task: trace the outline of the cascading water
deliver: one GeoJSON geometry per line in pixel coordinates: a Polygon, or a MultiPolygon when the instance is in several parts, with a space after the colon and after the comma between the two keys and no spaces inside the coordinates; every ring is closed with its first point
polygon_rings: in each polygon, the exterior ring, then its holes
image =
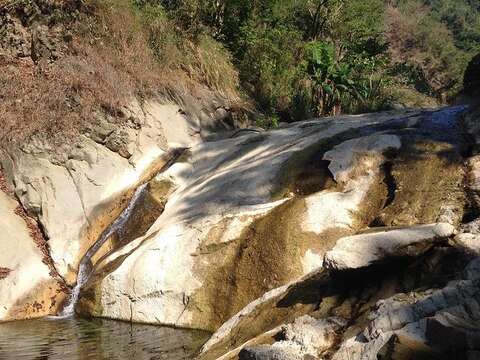
{"type": "MultiPolygon", "coordinates": [[[[61,318],[73,316],[75,307],[79,299],[80,291],[82,287],[89,279],[94,269],[91,260],[92,258],[109,238],[115,234],[120,235],[120,239],[124,234],[125,226],[134,212],[137,204],[143,197],[143,195],[148,183],[145,183],[137,188],[128,205],[122,212],[118,218],[110,225],[106,229],[95,243],[88,250],[81,260],[79,265],[76,285],[73,289],[66,305],[57,317],[61,318]]],[[[173,148],[165,157],[165,163],[158,173],[163,172],[176,162],[179,157],[188,149],[186,148],[173,148]]]]}
{"type": "Polygon", "coordinates": [[[77,283],[73,289],[66,305],[58,317],[68,317],[74,314],[75,306],[78,301],[81,288],[88,280],[93,271],[91,259],[101,247],[112,235],[121,233],[122,230],[125,224],[128,220],[135,206],[141,197],[147,185],[146,183],[137,188],[128,205],[114,222],[103,232],[99,238],[89,249],[83,257],[80,262],[78,270],[77,283]]]}

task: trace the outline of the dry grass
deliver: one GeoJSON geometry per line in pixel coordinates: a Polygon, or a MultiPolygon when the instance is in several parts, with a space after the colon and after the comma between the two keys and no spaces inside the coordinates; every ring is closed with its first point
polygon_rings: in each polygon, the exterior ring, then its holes
{"type": "MultiPolygon", "coordinates": [[[[169,94],[173,99],[177,93],[189,91],[193,94],[198,86],[205,86],[226,97],[237,101],[237,75],[226,52],[210,39],[202,39],[197,45],[184,40],[180,43],[161,42],[163,54],[170,59],[161,63],[152,49],[152,33],[133,10],[129,1],[101,1],[89,0],[82,2],[84,7],[77,22],[66,24],[73,39],[65,43],[68,51],[58,60],[41,59],[35,62],[31,58],[0,57],[0,120],[3,125],[0,130],[0,146],[11,144],[17,145],[26,142],[33,136],[43,136],[58,143],[62,143],[84,131],[96,118],[100,112],[106,112],[113,121],[122,122],[126,120],[121,110],[122,106],[127,105],[132,97],[144,99],[161,94],[169,94]],[[175,46],[176,51],[169,51],[169,47],[175,46]]],[[[65,7],[75,0],[51,0],[56,4],[62,3],[65,7]]],[[[165,24],[156,30],[165,29],[165,24]]],[[[176,31],[170,27],[170,32],[176,31]]]]}
{"type": "MultiPolygon", "coordinates": [[[[0,132],[1,143],[23,142],[33,135],[42,135],[64,142],[64,136],[73,135],[79,132],[93,120],[97,111],[102,110],[118,116],[120,107],[127,103],[128,99],[140,90],[151,88],[156,79],[148,48],[138,32],[138,38],[125,38],[125,28],[128,29],[132,20],[126,11],[119,11],[115,17],[110,17],[110,29],[106,25],[107,19],[104,13],[96,18],[84,17],[87,28],[96,29],[101,26],[112,39],[99,37],[92,31],[77,32],[69,46],[68,55],[55,62],[41,61],[36,64],[29,58],[0,58],[0,110],[3,126],[0,132]]],[[[117,121],[122,121],[120,116],[117,121]]]]}
{"type": "Polygon", "coordinates": [[[385,14],[386,36],[389,46],[390,58],[397,64],[414,64],[423,72],[424,80],[436,96],[443,97],[457,85],[462,71],[462,59],[454,45],[453,35],[444,23],[434,21],[430,16],[431,8],[418,1],[411,1],[401,8],[391,5],[387,5],[385,14]]]}

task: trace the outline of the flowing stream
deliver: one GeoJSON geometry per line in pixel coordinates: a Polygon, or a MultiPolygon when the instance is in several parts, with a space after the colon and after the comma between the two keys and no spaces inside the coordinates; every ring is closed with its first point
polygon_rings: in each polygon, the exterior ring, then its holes
{"type": "MultiPolygon", "coordinates": [[[[121,235],[126,231],[125,226],[137,207],[137,205],[144,197],[145,190],[149,182],[138,187],[134,193],[127,206],[115,220],[103,232],[99,238],[88,250],[82,258],[79,265],[76,285],[72,290],[71,294],[64,307],[57,318],[66,318],[72,316],[75,311],[75,307],[79,299],[80,292],[82,287],[89,279],[94,269],[91,259],[111,236],[116,234],[121,235]]],[[[168,153],[166,163],[158,173],[165,171],[185,152],[186,148],[174,148],[168,153]]]]}
{"type": "Polygon", "coordinates": [[[78,270],[77,282],[71,293],[70,297],[62,311],[59,315],[61,317],[67,317],[74,314],[75,306],[78,301],[81,288],[88,280],[92,272],[93,268],[91,259],[108,239],[113,235],[121,232],[125,224],[128,220],[131,214],[132,210],[135,206],[145,190],[147,183],[137,188],[128,205],[114,222],[110,225],[107,228],[101,235],[99,239],[90,247],[81,260],[78,270]]]}

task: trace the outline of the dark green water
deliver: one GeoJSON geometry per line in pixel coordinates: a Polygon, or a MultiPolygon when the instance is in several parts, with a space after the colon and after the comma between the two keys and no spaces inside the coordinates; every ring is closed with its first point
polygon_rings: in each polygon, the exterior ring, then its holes
{"type": "Polygon", "coordinates": [[[176,329],[145,325],[98,319],[91,320],[75,318],[67,319],[45,319],[4,323],[0,323],[0,360],[74,360],[101,359],[162,360],[193,359],[195,354],[211,334],[204,332],[176,329]]]}

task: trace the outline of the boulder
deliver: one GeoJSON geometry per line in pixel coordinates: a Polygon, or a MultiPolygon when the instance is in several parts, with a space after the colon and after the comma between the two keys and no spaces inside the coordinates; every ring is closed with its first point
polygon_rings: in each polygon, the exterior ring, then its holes
{"type": "Polygon", "coordinates": [[[456,235],[453,241],[453,245],[473,255],[480,256],[480,234],[464,233],[456,235]]]}
{"type": "Polygon", "coordinates": [[[239,354],[239,360],[301,360],[305,359],[305,355],[300,346],[296,344],[277,343],[272,346],[262,345],[254,347],[247,347],[242,350],[239,354]]]}
{"type": "Polygon", "coordinates": [[[407,294],[398,294],[377,304],[376,308],[369,315],[370,322],[363,332],[354,337],[344,340],[339,349],[334,353],[333,359],[377,359],[385,351],[394,358],[403,359],[414,359],[423,353],[431,357],[448,358],[465,358],[480,349],[479,335],[480,304],[479,269],[478,258],[469,263],[464,274],[464,279],[452,282],[440,290],[428,290],[424,292],[415,292],[407,294]]]}
{"type": "Polygon", "coordinates": [[[262,345],[251,347],[246,347],[239,352],[239,360],[259,359],[297,359],[301,360],[307,358],[315,359],[321,357],[323,352],[331,348],[335,343],[337,336],[337,332],[346,325],[346,321],[339,318],[315,319],[307,315],[295,319],[293,323],[282,326],[281,335],[277,335],[282,340],[275,342],[272,346],[262,345]]]}
{"type": "Polygon", "coordinates": [[[436,224],[420,225],[412,227],[392,230],[388,229],[379,232],[369,233],[351,236],[339,239],[333,249],[325,254],[324,265],[326,268],[338,270],[354,269],[369,266],[392,257],[413,256],[417,256],[424,252],[434,243],[438,241],[444,241],[455,233],[455,228],[451,225],[447,223],[440,223],[436,224]]]}

